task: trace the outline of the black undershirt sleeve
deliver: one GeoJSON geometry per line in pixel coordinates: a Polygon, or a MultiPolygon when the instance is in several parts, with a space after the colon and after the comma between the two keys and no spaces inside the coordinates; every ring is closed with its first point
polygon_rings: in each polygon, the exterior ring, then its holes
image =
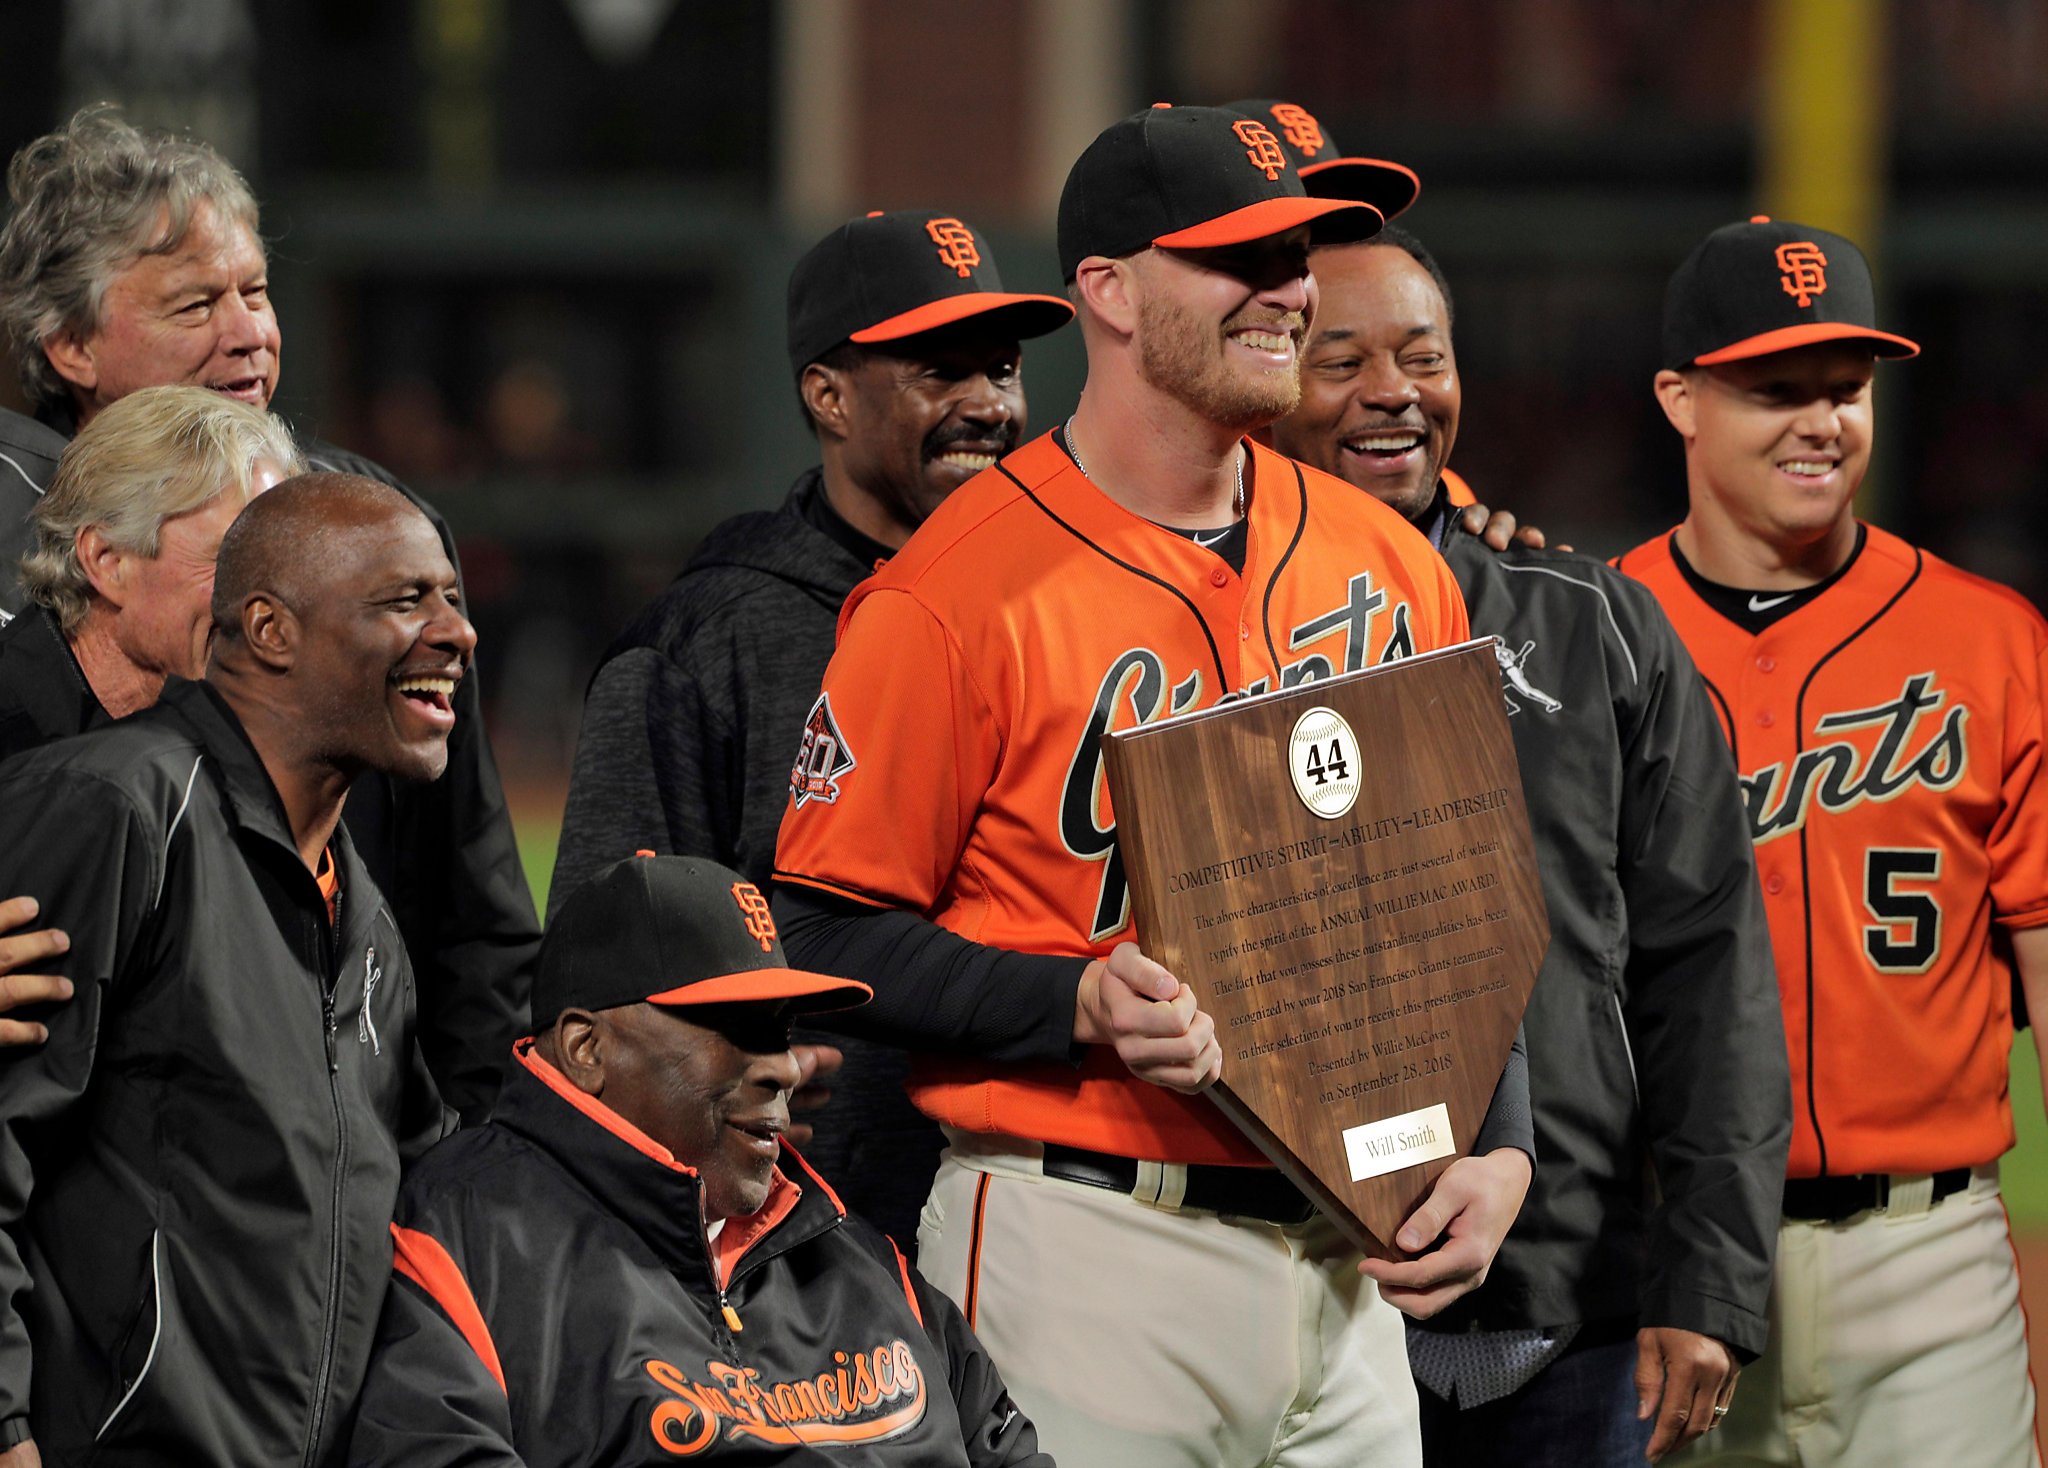
{"type": "Polygon", "coordinates": [[[1518,1026],[1509,1056],[1471,1150],[1472,1155],[1479,1156],[1503,1147],[1519,1148],[1534,1160],[1535,1154],[1525,1032],[1518,1026]]]}
{"type": "Polygon", "coordinates": [[[1024,953],[972,942],[908,911],[869,907],[803,885],[777,884],[773,895],[774,913],[788,959],[794,967],[861,980],[875,989],[873,1002],[854,1009],[820,1014],[808,1021],[817,1027],[929,1053],[963,1054],[999,1061],[1077,1061],[1083,1049],[1072,1038],[1078,988],[1087,958],[1024,953]]]}

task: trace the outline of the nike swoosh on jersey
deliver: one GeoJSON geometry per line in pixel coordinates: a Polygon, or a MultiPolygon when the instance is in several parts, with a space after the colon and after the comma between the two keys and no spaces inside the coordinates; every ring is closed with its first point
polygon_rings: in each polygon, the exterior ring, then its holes
{"type": "Polygon", "coordinates": [[[1778,605],[1796,593],[1786,593],[1778,596],[1766,599],[1753,594],[1750,598],[1748,604],[1748,609],[1754,612],[1762,612],[1778,605]]]}

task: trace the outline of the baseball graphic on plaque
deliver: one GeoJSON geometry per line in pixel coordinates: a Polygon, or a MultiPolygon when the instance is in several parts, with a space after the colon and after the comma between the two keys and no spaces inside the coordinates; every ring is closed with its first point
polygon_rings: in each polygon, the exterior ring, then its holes
{"type": "Polygon", "coordinates": [[[1216,1022],[1225,1064],[1210,1097],[1362,1250],[1397,1258],[1389,1241],[1447,1165],[1470,1149],[1501,1074],[1550,935],[1491,638],[1105,735],[1103,755],[1141,950],[1186,982],[1216,1022]]]}

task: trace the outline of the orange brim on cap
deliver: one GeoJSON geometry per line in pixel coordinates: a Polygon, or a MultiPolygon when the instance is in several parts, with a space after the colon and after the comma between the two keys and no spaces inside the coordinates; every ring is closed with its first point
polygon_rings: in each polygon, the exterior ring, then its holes
{"type": "Polygon", "coordinates": [[[1065,299],[1045,295],[986,292],[969,292],[940,298],[852,333],[849,339],[857,344],[897,340],[992,312],[1019,307],[1056,308],[1062,315],[1061,324],[1073,317],[1074,309],[1065,299]]]}
{"type": "Polygon", "coordinates": [[[834,1001],[800,1006],[808,1011],[852,1007],[873,998],[872,988],[858,981],[787,968],[765,968],[712,977],[646,996],[647,1003],[676,1007],[705,1004],[770,1001],[794,998],[829,997],[834,1001]]]}
{"type": "Polygon", "coordinates": [[[1839,322],[1811,322],[1768,331],[1694,358],[1695,365],[1708,366],[1756,357],[1827,341],[1861,339],[1889,345],[1897,350],[1876,350],[1878,356],[1902,358],[1919,355],[1920,347],[1909,339],[1869,328],[1839,322]]]}
{"type": "Polygon", "coordinates": [[[1169,248],[1206,248],[1233,245],[1266,238],[1343,211],[1360,211],[1373,217],[1372,232],[1385,222],[1378,209],[1360,202],[1289,195],[1265,199],[1194,226],[1153,238],[1152,245],[1169,248]]]}

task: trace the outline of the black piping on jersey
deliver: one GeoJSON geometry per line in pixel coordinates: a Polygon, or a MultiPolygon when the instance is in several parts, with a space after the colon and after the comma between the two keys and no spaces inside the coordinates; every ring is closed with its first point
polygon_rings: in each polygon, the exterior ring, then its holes
{"type": "MultiPolygon", "coordinates": [[[[1305,529],[1307,511],[1305,482],[1298,462],[1291,461],[1297,485],[1298,501],[1298,518],[1294,533],[1286,549],[1278,559],[1269,577],[1261,609],[1262,627],[1276,681],[1280,679],[1281,659],[1273,640],[1270,607],[1281,574],[1302,539],[1305,529]]],[[[1361,647],[1359,654],[1362,662],[1367,651],[1361,647]]]]}
{"type": "Polygon", "coordinates": [[[1216,642],[1199,610],[1187,595],[1167,581],[1114,555],[1056,514],[1001,461],[994,467],[1007,478],[1050,520],[1096,553],[1137,577],[1152,583],[1168,592],[1181,602],[1202,630],[1218,674],[1218,688],[1226,693],[1233,691],[1216,642]]]}
{"type": "MultiPolygon", "coordinates": [[[[1817,1142],[1821,1175],[1827,1175],[1827,1146],[1818,1115],[1814,1073],[1815,1023],[1811,889],[1807,823],[1802,822],[1799,829],[1802,910],[1804,922],[1807,1020],[1806,1027],[1807,1108],[1817,1142]]],[[[1879,610],[1815,662],[1802,683],[1795,704],[1795,759],[1804,752],[1804,701],[1814,679],[1825,665],[1883,619],[1917,581],[1924,567],[1923,553],[1915,547],[1913,573],[1879,610]]]]}
{"type": "Polygon", "coordinates": [[[808,886],[816,890],[838,894],[844,898],[867,903],[881,909],[906,910],[903,899],[873,892],[848,884],[837,882],[828,883],[818,878],[776,866],[771,869],[771,881],[788,881],[808,886]]]}

